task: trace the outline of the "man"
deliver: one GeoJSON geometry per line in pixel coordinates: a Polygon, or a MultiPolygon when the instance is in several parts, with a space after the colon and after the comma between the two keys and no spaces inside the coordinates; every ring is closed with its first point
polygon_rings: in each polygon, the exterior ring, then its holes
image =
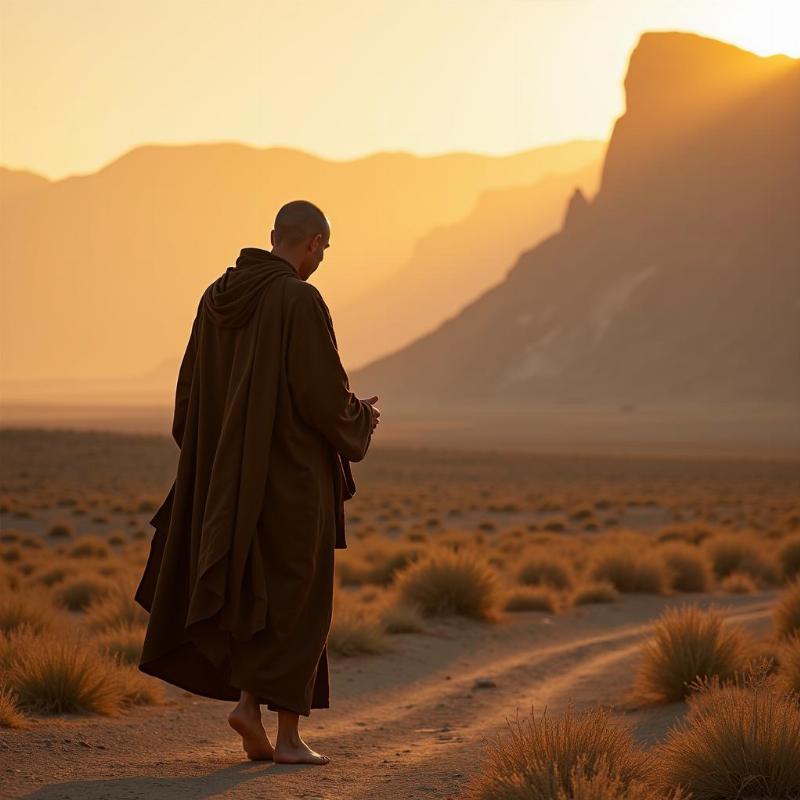
{"type": "Polygon", "coordinates": [[[380,415],[375,396],[362,401],[353,394],[339,356],[329,311],[318,290],[306,280],[318,267],[330,242],[330,225],[314,204],[299,199],[280,208],[271,235],[272,251],[245,247],[235,263],[202,294],[178,376],[172,434],[180,449],[175,483],[151,522],[156,530],[136,599],[150,614],[139,669],[202,696],[240,701],[227,719],[242,738],[247,757],[285,763],[328,764],[329,758],[311,749],[298,734],[299,716],[330,705],[326,641],[332,618],[334,550],[345,548],[343,502],[356,492],[349,464],[364,459],[380,415]],[[260,704],[278,712],[278,732],[274,748],[262,726],[260,704]]]}

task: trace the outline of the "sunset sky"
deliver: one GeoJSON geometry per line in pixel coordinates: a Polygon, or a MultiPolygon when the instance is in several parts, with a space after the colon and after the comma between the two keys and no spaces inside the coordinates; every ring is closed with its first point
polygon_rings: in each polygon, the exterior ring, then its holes
{"type": "Polygon", "coordinates": [[[570,139],[608,139],[615,118],[625,109],[622,82],[629,54],[645,30],[689,30],[736,44],[764,56],[778,52],[800,57],[800,4],[794,0],[514,0],[369,0],[348,2],[249,0],[0,0],[0,163],[55,178],[96,170],[138,144],[228,141],[303,149],[329,159],[350,159],[378,151],[400,150],[426,155],[462,150],[500,155],[570,139]]]}

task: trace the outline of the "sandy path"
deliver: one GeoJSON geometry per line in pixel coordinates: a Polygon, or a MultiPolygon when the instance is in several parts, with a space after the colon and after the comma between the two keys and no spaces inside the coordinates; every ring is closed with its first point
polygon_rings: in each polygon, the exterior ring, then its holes
{"type": "MultiPolygon", "coordinates": [[[[245,760],[239,740],[224,721],[231,704],[202,699],[172,689],[168,706],[142,709],[117,719],[72,717],[40,718],[30,731],[0,730],[0,797],[82,798],[202,798],[206,797],[380,799],[455,798],[471,773],[479,768],[485,738],[504,728],[506,719],[545,707],[558,710],[572,698],[579,707],[599,702],[614,704],[632,721],[637,738],[646,743],[660,737],[684,707],[680,704],[649,711],[625,711],[624,696],[630,682],[639,642],[647,634],[648,622],[671,600],[644,596],[627,598],[619,604],[571,609],[559,617],[528,613],[511,616],[507,622],[492,626],[455,618],[432,623],[428,634],[394,637],[396,653],[332,661],[332,709],[315,711],[301,722],[301,734],[314,747],[333,758],[326,766],[291,766],[245,760]],[[474,688],[476,677],[494,680],[493,688],[474,688]]],[[[773,592],[745,597],[714,598],[730,618],[758,632],[768,630],[773,592]]],[[[275,715],[265,711],[265,724],[274,742],[275,715]]],[[[686,595],[679,599],[705,602],[710,598],[686,595]]]]}

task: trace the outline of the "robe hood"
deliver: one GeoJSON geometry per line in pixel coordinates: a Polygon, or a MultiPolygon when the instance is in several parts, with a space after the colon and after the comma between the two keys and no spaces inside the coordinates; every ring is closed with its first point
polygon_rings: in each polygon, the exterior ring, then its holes
{"type": "Polygon", "coordinates": [[[261,248],[249,247],[241,250],[235,266],[228,267],[226,271],[207,287],[202,298],[202,304],[210,320],[219,327],[232,328],[240,327],[246,324],[256,309],[266,289],[279,278],[299,277],[293,265],[283,258],[261,248]]]}

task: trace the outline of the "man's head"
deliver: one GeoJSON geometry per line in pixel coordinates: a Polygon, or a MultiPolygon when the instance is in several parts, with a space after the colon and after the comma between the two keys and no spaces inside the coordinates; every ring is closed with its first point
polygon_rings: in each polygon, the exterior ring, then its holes
{"type": "Polygon", "coordinates": [[[317,268],[323,259],[325,249],[329,246],[330,228],[328,221],[322,211],[312,203],[304,200],[295,200],[283,205],[278,212],[271,232],[272,252],[293,264],[302,280],[306,280],[317,268]]]}

